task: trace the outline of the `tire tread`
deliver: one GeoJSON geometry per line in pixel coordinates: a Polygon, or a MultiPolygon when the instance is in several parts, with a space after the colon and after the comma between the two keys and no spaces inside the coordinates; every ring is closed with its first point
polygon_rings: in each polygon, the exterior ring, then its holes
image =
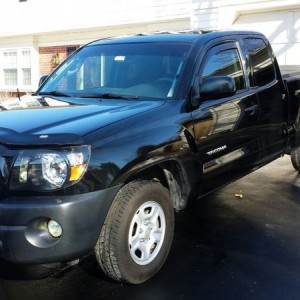
{"type": "Polygon", "coordinates": [[[127,281],[122,275],[119,267],[117,254],[116,253],[118,245],[118,235],[122,221],[126,212],[126,208],[134,195],[143,189],[147,186],[149,187],[158,185],[162,188],[165,189],[160,183],[152,181],[136,180],[138,181],[133,181],[122,187],[116,196],[108,213],[100,234],[98,241],[95,247],[95,254],[100,267],[105,274],[112,279],[116,281],[127,281]]]}
{"type": "Polygon", "coordinates": [[[291,152],[291,161],[294,168],[296,170],[299,172],[300,172],[300,147],[299,147],[295,149],[291,152]]]}

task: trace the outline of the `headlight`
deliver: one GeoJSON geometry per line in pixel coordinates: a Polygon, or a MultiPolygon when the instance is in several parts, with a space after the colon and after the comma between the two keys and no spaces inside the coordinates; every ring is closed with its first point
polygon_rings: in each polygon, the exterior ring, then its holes
{"type": "Polygon", "coordinates": [[[90,157],[90,146],[82,146],[80,147],[74,147],[69,149],[57,150],[22,150],[13,166],[12,175],[10,185],[11,190],[24,190],[47,191],[54,190],[67,187],[79,181],[86,171],[90,157]]]}

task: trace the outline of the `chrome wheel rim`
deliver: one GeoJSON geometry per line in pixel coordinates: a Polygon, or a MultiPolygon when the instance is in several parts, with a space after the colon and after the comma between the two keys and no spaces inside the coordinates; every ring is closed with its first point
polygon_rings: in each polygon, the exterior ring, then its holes
{"type": "Polygon", "coordinates": [[[128,239],[129,243],[129,251],[132,258],[137,264],[141,265],[145,265],[151,263],[157,256],[161,248],[163,243],[166,230],[166,221],[164,212],[161,206],[156,202],[152,201],[148,201],[139,207],[139,208],[135,213],[131,222],[130,226],[128,239]]]}

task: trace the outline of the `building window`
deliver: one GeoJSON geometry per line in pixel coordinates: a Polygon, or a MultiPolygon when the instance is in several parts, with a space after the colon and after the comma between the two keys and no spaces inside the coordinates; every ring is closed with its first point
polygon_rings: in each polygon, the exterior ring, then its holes
{"type": "Polygon", "coordinates": [[[27,89],[25,90],[31,89],[32,81],[32,54],[31,49],[23,48],[16,50],[18,49],[3,50],[2,56],[0,51],[0,88],[8,90],[19,88],[20,89],[27,89]]]}
{"type": "Polygon", "coordinates": [[[77,50],[77,47],[75,46],[70,46],[72,47],[67,47],[66,51],[67,53],[67,57],[77,50]]]}
{"type": "Polygon", "coordinates": [[[17,85],[18,78],[17,75],[17,51],[6,51],[8,52],[4,52],[3,71],[4,69],[4,80],[5,86],[10,86],[17,85]]]}
{"type": "Polygon", "coordinates": [[[22,69],[23,81],[23,85],[26,86],[30,86],[31,84],[31,69],[29,68],[24,68],[22,69]]]}
{"type": "Polygon", "coordinates": [[[12,86],[17,85],[17,69],[4,69],[4,76],[5,86],[12,86]]]}
{"type": "Polygon", "coordinates": [[[8,52],[4,52],[4,66],[7,67],[16,67],[17,65],[17,51],[6,51],[8,52]]]}
{"type": "Polygon", "coordinates": [[[22,51],[22,62],[23,66],[30,67],[31,63],[31,54],[30,50],[26,50],[28,49],[22,51]]]}
{"type": "Polygon", "coordinates": [[[24,86],[30,86],[31,84],[31,54],[30,50],[26,50],[28,49],[22,51],[22,66],[21,64],[22,70],[22,82],[24,86]]]}

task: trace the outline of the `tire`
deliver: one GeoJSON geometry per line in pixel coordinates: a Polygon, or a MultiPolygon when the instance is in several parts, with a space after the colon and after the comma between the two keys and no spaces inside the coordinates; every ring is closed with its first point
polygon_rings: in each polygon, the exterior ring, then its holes
{"type": "Polygon", "coordinates": [[[295,149],[291,152],[290,156],[291,154],[291,161],[294,168],[296,170],[299,172],[300,172],[300,147],[299,147],[295,149]]]}
{"type": "Polygon", "coordinates": [[[125,186],[118,192],[108,213],[95,248],[95,252],[96,258],[103,272],[108,276],[114,280],[134,284],[138,284],[147,280],[153,276],[160,270],[166,259],[172,244],[174,228],[174,211],[168,190],[159,183],[151,181],[133,181],[125,186]]]}

